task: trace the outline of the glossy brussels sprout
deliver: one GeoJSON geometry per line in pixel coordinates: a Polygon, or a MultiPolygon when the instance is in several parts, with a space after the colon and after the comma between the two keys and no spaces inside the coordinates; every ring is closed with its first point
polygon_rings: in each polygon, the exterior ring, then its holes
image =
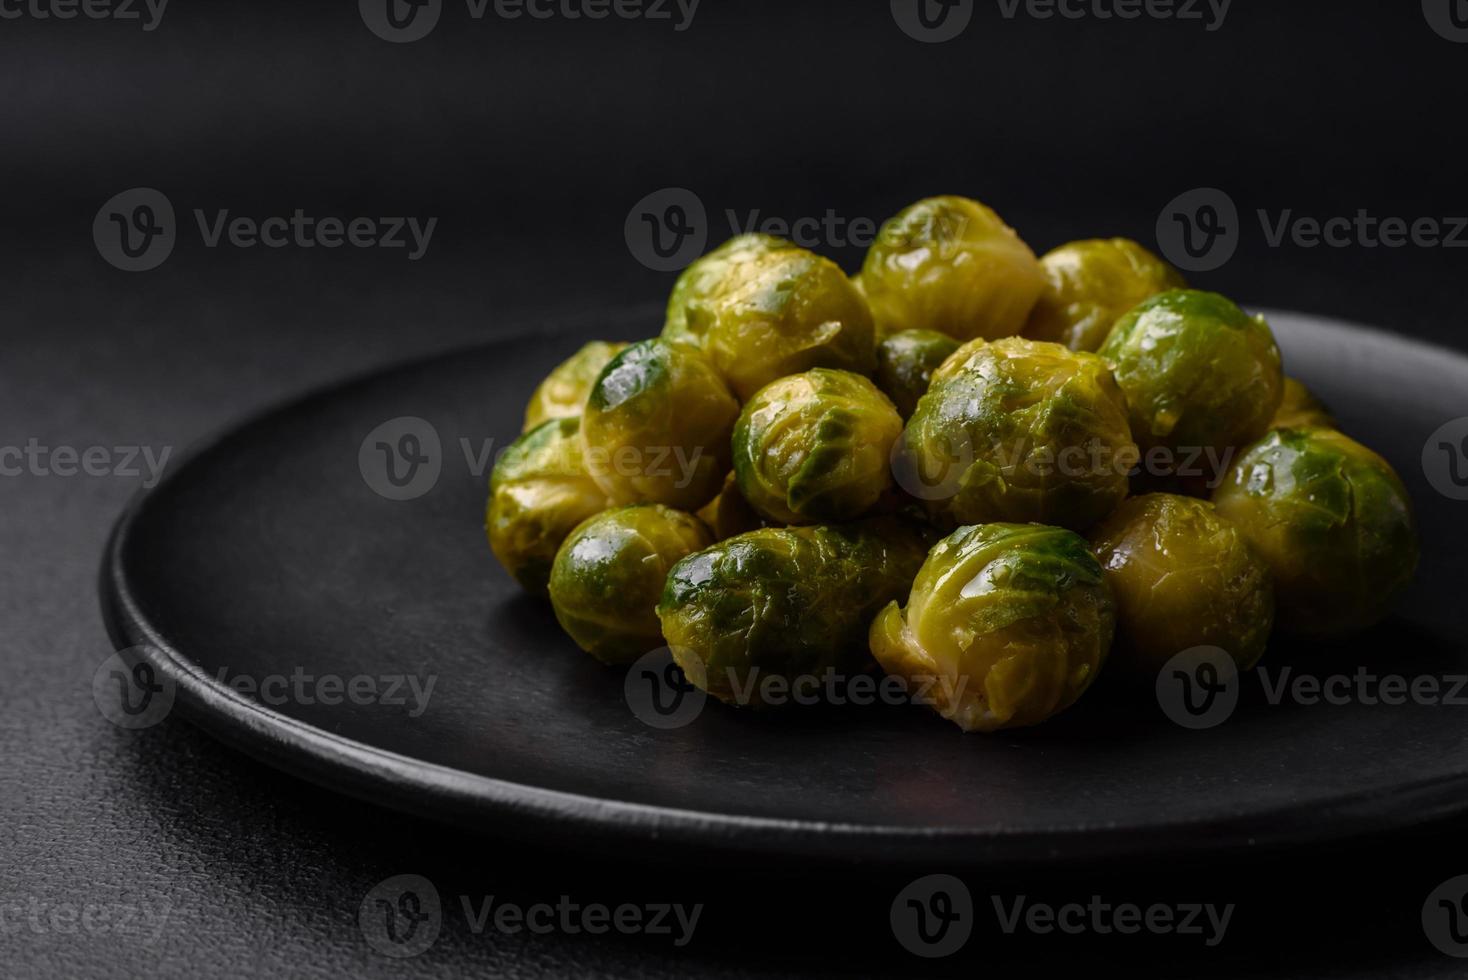
{"type": "Polygon", "coordinates": [[[946,334],[928,330],[904,330],[889,335],[878,345],[876,381],[878,386],[892,401],[903,419],[911,416],[920,398],[928,389],[933,373],[959,346],[959,342],[946,334]]]}
{"type": "Polygon", "coordinates": [[[555,555],[565,537],[582,521],[610,506],[605,494],[592,479],[585,465],[577,418],[549,420],[515,441],[499,458],[492,474],[486,516],[486,531],[491,548],[500,562],[527,591],[544,596],[555,555]]]}
{"type": "Polygon", "coordinates": [[[730,467],[729,438],[740,407],[708,360],[691,346],[655,339],[634,344],[614,357],[601,372],[588,398],[582,426],[588,468],[593,478],[615,504],[650,502],[691,510],[713,497],[730,467]]]}
{"type": "Polygon", "coordinates": [[[1298,380],[1288,376],[1284,378],[1283,396],[1270,428],[1304,428],[1311,427],[1336,428],[1337,424],[1327,408],[1298,380]]]}
{"type": "Polygon", "coordinates": [[[722,541],[739,534],[758,529],[764,526],[760,517],[751,507],[738,488],[734,473],[727,474],[722,490],[707,504],[696,513],[712,531],[715,541],[722,541]]]}
{"type": "Polygon", "coordinates": [[[1409,497],[1398,476],[1383,458],[1333,429],[1274,429],[1242,455],[1213,498],[1219,514],[1235,523],[1272,570],[1275,579],[1278,623],[1287,632],[1309,635],[1339,635],[1363,629],[1382,619],[1399,593],[1410,583],[1418,563],[1419,545],[1409,497]]]}
{"type": "Polygon", "coordinates": [[[1113,639],[1116,607],[1101,569],[1082,538],[1072,532],[1045,526],[996,523],[961,528],[935,546],[915,579],[905,611],[895,601],[881,610],[868,631],[872,653],[886,671],[927,687],[939,713],[966,731],[987,731],[1038,724],[1074,703],[1089,687],[1105,661],[1113,639]]]}
{"type": "Polygon", "coordinates": [[[1118,321],[1099,352],[1111,366],[1130,406],[1132,434],[1144,451],[1157,446],[1179,451],[1201,448],[1221,449],[1246,445],[1263,435],[1280,402],[1283,386],[1281,359],[1271,331],[1262,317],[1248,317],[1238,306],[1219,294],[1177,289],[1145,301],[1118,321]]]}
{"type": "Polygon", "coordinates": [[[541,383],[534,392],[526,410],[523,431],[528,432],[546,420],[578,416],[582,414],[589,393],[603,367],[628,344],[594,341],[583,346],[578,352],[555,368],[541,383]]]}
{"type": "Polygon", "coordinates": [[[1093,549],[1116,599],[1118,615],[1117,634],[1108,671],[1120,671],[1150,682],[1173,656],[1197,646],[1212,646],[1228,651],[1241,671],[1252,668],[1264,653],[1273,622],[1274,598],[1269,570],[1235,525],[1219,516],[1210,502],[1169,494],[1152,494],[1127,500],[1091,534],[1093,549]]]}
{"type": "Polygon", "coordinates": [[[757,513],[777,524],[799,524],[842,521],[859,517],[872,508],[892,484],[890,450],[902,431],[902,422],[891,402],[867,378],[849,372],[818,368],[773,382],[760,390],[743,408],[733,433],[734,473],[741,493],[757,513]]]}
{"type": "Polygon", "coordinates": [[[696,317],[693,326],[689,325],[688,308],[691,303],[700,303],[708,299],[726,282],[736,280],[741,276],[741,269],[754,258],[768,252],[796,248],[789,242],[768,234],[752,233],[735,237],[685,268],[675,284],[668,302],[662,336],[666,340],[679,341],[702,346],[702,332],[710,323],[709,317],[696,317]]]}
{"type": "Polygon", "coordinates": [[[740,400],[746,400],[771,381],[815,367],[831,367],[868,375],[875,369],[875,336],[869,309],[856,288],[835,263],[806,250],[791,246],[761,250],[738,263],[723,263],[717,282],[684,303],[686,319],[684,332],[701,338],[703,348],[740,400]]]}
{"type": "Polygon", "coordinates": [[[688,679],[720,700],[745,706],[767,706],[772,678],[785,689],[798,678],[817,679],[828,672],[848,676],[872,669],[863,641],[873,613],[905,592],[922,561],[929,541],[921,525],[898,517],[882,517],[846,525],[766,529],[739,535],[687,558],[670,571],[658,612],[667,642],[688,679]]]}
{"type": "Polygon", "coordinates": [[[1117,319],[1154,294],[1187,286],[1179,271],[1134,241],[1121,238],[1076,241],[1054,249],[1040,259],[1046,283],[1025,327],[1025,337],[1062,344],[1073,350],[1094,352],[1102,345],[1117,319]]]}
{"type": "Polygon", "coordinates": [[[1105,516],[1127,495],[1129,471],[1137,459],[1129,431],[1125,401],[1105,364],[1093,354],[1073,352],[1060,345],[1008,338],[994,342],[972,341],[951,356],[938,371],[903,434],[897,481],[911,494],[925,500],[935,521],[950,526],[998,521],[1035,522],[1083,530],[1105,516]]]}
{"type": "Polygon", "coordinates": [[[865,259],[859,278],[881,335],[909,329],[936,330],[962,340],[1010,336],[1020,332],[1045,282],[1033,251],[992,210],[978,202],[956,195],[921,200],[885,223],[865,259]]]}
{"type": "Polygon", "coordinates": [[[701,521],[689,514],[659,505],[636,505],[606,510],[575,527],[556,555],[549,582],[549,592],[556,618],[578,646],[606,664],[627,664],[664,644],[656,610],[669,569],[688,555],[711,545],[711,537],[701,521]]]}

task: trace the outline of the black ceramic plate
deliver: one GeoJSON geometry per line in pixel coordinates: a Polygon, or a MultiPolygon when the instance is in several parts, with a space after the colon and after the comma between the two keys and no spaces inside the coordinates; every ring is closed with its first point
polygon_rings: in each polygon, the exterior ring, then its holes
{"type": "MultiPolygon", "coordinates": [[[[117,641],[144,647],[158,686],[176,687],[177,709],[217,736],[277,766],[347,793],[472,827],[582,846],[680,849],[967,865],[1196,851],[1261,843],[1293,843],[1393,828],[1468,808],[1468,705],[1276,704],[1252,677],[1227,723],[1195,732],[1170,722],[1154,700],[1098,689],[1062,717],[1029,732],[967,736],[920,707],[821,708],[761,716],[710,704],[685,728],[653,729],[628,710],[622,672],[600,667],[563,637],[546,605],[521,595],[488,552],[481,530],[486,474],[477,460],[488,438],[501,448],[516,436],[526,396],[548,369],[591,336],[634,338],[657,330],[656,310],[605,318],[592,327],[544,328],[335,387],[262,416],[196,450],[121,518],[105,561],[102,599],[117,641]],[[439,436],[439,471],[421,496],[397,501],[384,478],[372,430],[398,416],[425,419],[439,436]],[[421,713],[405,685],[388,698],[392,677],[411,674],[435,685],[421,713]],[[243,678],[268,690],[244,694],[222,681],[243,678]],[[329,678],[358,683],[358,705],[329,678]]],[[[1273,670],[1353,675],[1359,667],[1407,676],[1468,674],[1465,504],[1439,494],[1424,475],[1423,446],[1443,422],[1468,414],[1468,358],[1361,328],[1283,312],[1272,316],[1290,369],[1333,405],[1345,429],[1390,458],[1411,488],[1425,533],[1422,572],[1395,619],[1353,643],[1318,650],[1278,643],[1267,659],[1273,670]]],[[[420,440],[415,455],[434,458],[433,446],[420,440]]]]}

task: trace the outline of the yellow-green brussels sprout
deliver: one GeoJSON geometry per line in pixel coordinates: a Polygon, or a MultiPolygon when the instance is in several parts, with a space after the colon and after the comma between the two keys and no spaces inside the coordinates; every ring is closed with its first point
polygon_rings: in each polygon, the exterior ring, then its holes
{"type": "Polygon", "coordinates": [[[1202,291],[1174,290],[1145,301],[1117,322],[1099,353],[1112,367],[1130,406],[1132,434],[1144,450],[1162,446],[1172,450],[1219,449],[1246,445],[1264,434],[1279,404],[1283,388],[1281,358],[1272,333],[1263,317],[1250,317],[1224,296],[1202,291]]]}
{"type": "Polygon", "coordinates": [[[1152,494],[1128,499],[1091,534],[1092,546],[1117,602],[1117,634],[1109,668],[1151,681],[1173,656],[1197,646],[1213,646],[1229,652],[1241,671],[1252,668],[1264,653],[1273,622],[1274,598],[1269,569],[1233,523],[1220,517],[1210,502],[1171,494],[1152,494]]]}
{"type": "Polygon", "coordinates": [[[1175,268],[1134,241],[1121,238],[1075,241],[1056,248],[1040,259],[1046,283],[1024,329],[1025,337],[1062,344],[1074,350],[1094,352],[1102,345],[1117,319],[1148,298],[1164,291],[1186,287],[1186,282],[1175,268]]]}
{"type": "Polygon", "coordinates": [[[741,276],[741,268],[755,257],[773,251],[796,248],[791,243],[777,237],[761,233],[738,235],[685,268],[675,284],[669,299],[662,336],[666,340],[678,341],[702,346],[702,332],[711,322],[709,317],[695,318],[694,324],[689,326],[688,304],[705,301],[727,281],[736,280],[741,276]]]}
{"type": "Polygon", "coordinates": [[[891,403],[869,379],[846,371],[818,368],[773,382],[760,390],[743,408],[733,433],[734,473],[741,493],[757,513],[777,524],[801,524],[850,520],[869,511],[892,484],[890,450],[902,431],[902,421],[891,403]]]}
{"type": "Polygon", "coordinates": [[[975,341],[963,346],[939,368],[904,432],[897,462],[899,483],[912,495],[924,499],[934,520],[948,526],[1004,521],[1052,524],[1078,530],[1085,529],[1110,512],[1128,493],[1128,473],[1137,460],[1129,429],[1125,401],[1106,365],[1094,354],[1075,352],[1056,344],[1007,338],[993,342],[975,341]]]}
{"type": "Polygon", "coordinates": [[[1074,703],[1088,688],[1103,665],[1114,637],[1115,605],[1101,569],[1084,540],[1073,532],[1046,526],[996,523],[961,528],[935,546],[916,577],[905,611],[894,601],[879,613],[868,632],[872,654],[887,672],[926,684],[938,712],[965,731],[987,731],[1038,724],[1074,703]]]}
{"type": "Polygon", "coordinates": [[[833,262],[806,250],[791,246],[761,250],[739,263],[723,263],[717,283],[684,303],[686,317],[685,332],[701,337],[703,348],[740,400],[746,400],[771,381],[815,367],[831,367],[868,375],[875,369],[875,336],[869,309],[853,284],[833,262]]]}
{"type": "Polygon", "coordinates": [[[604,511],[577,526],[558,550],[549,581],[549,593],[558,623],[581,648],[606,664],[627,664],[664,644],[656,609],[669,569],[688,555],[709,546],[712,539],[701,521],[686,513],[656,504],[623,507],[604,511]]]}
{"type": "Polygon", "coordinates": [[[1286,376],[1284,380],[1283,396],[1269,428],[1302,428],[1313,427],[1336,428],[1337,424],[1327,407],[1317,399],[1309,389],[1296,379],[1286,376]]]}
{"type": "Polygon", "coordinates": [[[1242,455],[1212,499],[1220,515],[1234,522],[1270,567],[1275,580],[1278,622],[1282,629],[1296,634],[1329,636],[1359,631],[1383,619],[1397,595],[1412,581],[1420,554],[1417,532],[1407,491],[1389,464],[1372,451],[1333,429],[1274,429],[1242,455]]]}
{"type": "Polygon", "coordinates": [[[628,344],[594,341],[583,346],[578,352],[555,368],[541,383],[534,392],[526,410],[523,431],[527,432],[547,420],[580,416],[592,387],[604,366],[628,344]]]}
{"type": "Polygon", "coordinates": [[[500,562],[527,591],[544,596],[555,555],[565,537],[583,520],[609,507],[609,500],[590,475],[583,458],[579,418],[549,420],[518,439],[501,455],[492,473],[486,516],[486,531],[491,548],[500,562]]]}
{"type": "Polygon", "coordinates": [[[946,334],[928,330],[904,330],[889,335],[878,345],[876,382],[878,386],[892,401],[903,419],[911,416],[920,398],[928,389],[933,373],[959,346],[959,342],[946,334]]]}
{"type": "Polygon", "coordinates": [[[658,612],[672,655],[692,683],[725,702],[756,707],[769,705],[768,684],[778,681],[786,692],[795,680],[832,674],[847,677],[873,669],[864,644],[868,624],[876,610],[905,592],[927,551],[927,532],[920,524],[898,517],[879,517],[846,525],[765,529],[742,534],[686,558],[670,571],[658,612]]]}
{"type": "Polygon", "coordinates": [[[615,504],[651,502],[691,511],[712,497],[730,467],[729,438],[740,407],[708,360],[692,346],[655,339],[630,345],[605,366],[588,397],[582,428],[587,465],[594,480],[615,504]]]}
{"type": "Polygon", "coordinates": [[[933,329],[961,340],[1002,337],[1019,334],[1045,283],[1038,260],[1031,249],[992,210],[979,202],[958,196],[940,196],[919,201],[885,223],[865,259],[860,278],[880,335],[911,329],[933,329]]]}
{"type": "Polygon", "coordinates": [[[696,513],[713,532],[715,541],[722,541],[739,534],[758,529],[765,525],[757,513],[752,509],[739,490],[733,472],[727,474],[722,490],[708,503],[696,513]]]}

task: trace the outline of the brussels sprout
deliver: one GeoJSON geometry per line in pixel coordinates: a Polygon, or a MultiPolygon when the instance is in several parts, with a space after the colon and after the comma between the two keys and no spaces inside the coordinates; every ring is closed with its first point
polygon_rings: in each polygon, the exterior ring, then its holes
{"type": "Polygon", "coordinates": [[[929,330],[904,330],[889,335],[877,346],[877,386],[891,399],[903,419],[911,416],[920,398],[928,389],[933,372],[959,347],[959,342],[945,334],[929,330]]]}
{"type": "Polygon", "coordinates": [[[1036,522],[1083,530],[1110,512],[1127,494],[1129,471],[1137,459],[1129,431],[1125,401],[1105,364],[1094,354],[1074,352],[1055,344],[1008,338],[993,342],[973,341],[961,348],[938,370],[903,434],[898,475],[904,490],[925,500],[935,521],[949,526],[997,521],[1036,522]]]}
{"type": "Polygon", "coordinates": [[[1295,634],[1327,636],[1359,631],[1383,619],[1397,595],[1411,582],[1418,562],[1419,544],[1408,493],[1389,463],[1365,447],[1331,428],[1274,429],[1242,455],[1212,498],[1220,515],[1235,522],[1274,573],[1279,627],[1295,634]]]}
{"type": "Polygon", "coordinates": [[[615,356],[601,372],[588,399],[582,425],[588,468],[594,480],[615,504],[652,502],[691,511],[714,495],[730,465],[729,438],[740,407],[708,360],[692,346],[655,339],[636,343],[615,356]]]}
{"type": "Polygon", "coordinates": [[[1271,331],[1262,317],[1249,317],[1231,301],[1215,293],[1177,289],[1145,301],[1117,322],[1099,353],[1111,365],[1130,406],[1132,434],[1142,448],[1165,447],[1172,450],[1221,449],[1246,445],[1262,436],[1280,403],[1283,385],[1281,359],[1271,331]]]}
{"type": "Polygon", "coordinates": [[[1045,282],[1035,253],[992,210],[978,202],[957,195],[920,200],[885,223],[865,259],[860,278],[880,335],[911,329],[937,330],[961,340],[1009,336],[1020,332],[1045,282]]]}
{"type": "Polygon", "coordinates": [[[1337,423],[1326,406],[1322,403],[1299,380],[1286,376],[1284,380],[1283,396],[1269,428],[1303,428],[1312,427],[1337,428],[1337,423]]]}
{"type": "Polygon", "coordinates": [[[1101,569],[1082,538],[1070,531],[1045,526],[996,523],[961,528],[935,546],[917,575],[905,611],[892,601],[875,618],[869,632],[871,651],[885,671],[924,684],[933,696],[935,710],[965,731],[990,731],[1039,723],[1074,703],[1091,684],[1110,650],[1115,626],[1115,604],[1101,569]]]}
{"type": "Polygon", "coordinates": [[[1024,328],[1024,335],[1032,339],[1060,343],[1074,350],[1095,352],[1103,343],[1117,319],[1148,298],[1161,292],[1187,286],[1179,271],[1134,241],[1120,238],[1076,241],[1054,249],[1040,259],[1046,285],[1024,328]]]}
{"type": "Polygon", "coordinates": [[[1269,570],[1235,525],[1219,516],[1209,502],[1168,493],[1129,498],[1091,534],[1092,545],[1119,607],[1117,633],[1109,668],[1152,681],[1173,656],[1198,646],[1213,646],[1229,652],[1241,671],[1252,668],[1264,653],[1273,622],[1274,598],[1269,570]]]}
{"type": "Polygon", "coordinates": [[[818,368],[765,385],[743,408],[733,434],[734,473],[741,493],[757,513],[776,524],[799,524],[850,520],[870,510],[892,483],[890,457],[892,447],[902,430],[902,421],[889,400],[867,378],[849,372],[818,368]]]}
{"type": "Polygon", "coordinates": [[[868,375],[875,369],[875,337],[870,312],[856,288],[832,261],[791,245],[758,251],[739,263],[722,263],[717,283],[685,301],[685,332],[702,338],[703,348],[740,400],[746,400],[771,381],[815,367],[831,367],[868,375]]]}
{"type": "Polygon", "coordinates": [[[708,503],[696,513],[713,532],[715,541],[722,541],[739,534],[758,529],[764,526],[760,517],[750,506],[739,490],[733,472],[727,474],[722,490],[708,503]]]}
{"type": "Polygon", "coordinates": [[[628,344],[594,341],[582,347],[578,352],[555,368],[541,383],[534,392],[526,410],[523,431],[527,432],[549,419],[567,418],[581,415],[591,389],[603,367],[628,344]]]}
{"type": "Polygon", "coordinates": [[[584,462],[578,418],[551,419],[518,438],[499,458],[492,474],[486,517],[486,531],[491,548],[500,562],[527,591],[545,596],[553,560],[564,538],[582,521],[610,506],[605,494],[592,479],[584,462]]]}
{"type": "Polygon", "coordinates": [[[679,277],[669,298],[662,339],[702,345],[702,332],[710,324],[707,317],[698,320],[690,328],[688,316],[688,304],[706,300],[727,280],[737,280],[741,275],[741,269],[755,257],[769,252],[796,248],[790,242],[761,232],[736,236],[688,266],[679,277]]]}
{"type": "Polygon", "coordinates": [[[873,668],[863,641],[873,613],[905,591],[923,560],[927,545],[926,531],[919,524],[896,517],[882,517],[844,525],[759,530],[737,536],[684,559],[670,571],[658,613],[674,658],[691,682],[725,702],[758,707],[767,704],[766,685],[771,678],[788,684],[798,678],[813,678],[828,672],[850,676],[873,668]]]}
{"type": "Polygon", "coordinates": [[[655,504],[614,508],[592,517],[574,529],[557,552],[549,582],[549,593],[557,620],[578,646],[606,664],[627,664],[663,644],[661,628],[655,611],[670,568],[691,553],[707,547],[713,540],[700,520],[683,512],[655,504]]]}

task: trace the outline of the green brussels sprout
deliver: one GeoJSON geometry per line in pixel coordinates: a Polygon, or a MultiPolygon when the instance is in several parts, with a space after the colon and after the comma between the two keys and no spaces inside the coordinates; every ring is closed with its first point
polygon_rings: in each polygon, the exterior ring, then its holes
{"type": "Polygon", "coordinates": [[[534,594],[545,595],[553,561],[562,541],[579,523],[611,505],[589,473],[583,455],[578,417],[548,420],[510,444],[497,462],[491,477],[485,529],[493,553],[523,588],[534,594]]]}
{"type": "Polygon", "coordinates": [[[1068,530],[1032,524],[994,523],[960,528],[935,546],[915,578],[905,611],[894,600],[877,615],[868,633],[872,654],[888,673],[926,684],[933,697],[935,710],[965,731],[987,731],[1038,724],[1074,703],[1091,684],[1107,657],[1115,627],[1115,604],[1103,573],[1083,538],[1068,530]]]}
{"type": "Polygon", "coordinates": [[[1099,353],[1112,367],[1130,406],[1132,433],[1144,451],[1160,446],[1174,451],[1199,448],[1220,450],[1250,444],[1265,432],[1279,404],[1283,387],[1281,358],[1270,328],[1262,317],[1250,317],[1221,294],[1176,289],[1146,300],[1117,322],[1099,353]]]}
{"type": "Polygon", "coordinates": [[[1331,428],[1273,429],[1239,458],[1224,483],[1214,492],[1213,501],[1220,515],[1234,522],[1271,569],[1275,581],[1278,623],[1286,632],[1328,637],[1362,630],[1384,618],[1398,594],[1413,580],[1420,553],[1417,532],[1408,493],[1389,463],[1367,448],[1331,428]]]}
{"type": "Polygon", "coordinates": [[[742,274],[740,270],[754,258],[769,252],[796,248],[790,242],[761,232],[737,236],[689,265],[676,281],[668,302],[662,338],[702,346],[702,332],[709,324],[709,318],[695,318],[695,323],[689,327],[688,304],[704,301],[716,292],[726,280],[737,280],[742,274]]]}
{"type": "Polygon", "coordinates": [[[527,432],[548,420],[581,415],[591,389],[604,366],[628,344],[594,341],[587,344],[551,372],[534,391],[526,410],[523,432],[527,432]]]}
{"type": "Polygon", "coordinates": [[[933,373],[959,346],[959,342],[946,334],[928,330],[904,330],[889,335],[878,345],[876,382],[878,386],[892,401],[903,419],[909,418],[915,410],[918,401],[928,389],[933,373]]]}
{"type": "Polygon", "coordinates": [[[549,594],[557,620],[570,637],[584,650],[606,664],[627,664],[664,644],[656,609],[669,569],[688,555],[713,543],[706,526],[692,515],[654,503],[609,509],[579,524],[566,539],[556,555],[549,582],[549,594]]]}
{"type": "Polygon", "coordinates": [[[754,707],[766,706],[765,685],[771,678],[787,683],[824,674],[853,675],[873,669],[863,643],[871,616],[886,603],[903,594],[923,560],[928,542],[923,526],[899,517],[880,517],[845,525],[765,529],[742,534],[686,558],[670,571],[658,613],[672,655],[692,683],[723,701],[754,707]]]}
{"type": "Polygon", "coordinates": [[[1326,406],[1316,398],[1308,388],[1296,379],[1286,376],[1284,380],[1283,395],[1278,409],[1270,425],[1270,429],[1319,427],[1326,428],[1337,428],[1337,423],[1326,406]]]}
{"type": "Polygon", "coordinates": [[[755,252],[739,263],[721,263],[718,281],[683,303],[686,315],[685,332],[702,338],[702,347],[740,400],[746,400],[773,380],[816,367],[831,367],[868,375],[875,369],[875,335],[868,306],[846,275],[831,261],[794,245],[755,252]]]}
{"type": "Polygon", "coordinates": [[[1128,499],[1091,534],[1091,542],[1117,603],[1117,634],[1109,668],[1152,681],[1173,656],[1195,647],[1210,646],[1228,651],[1241,671],[1251,669],[1264,653],[1273,622],[1274,598],[1270,571],[1237,526],[1219,516],[1210,502],[1171,494],[1152,494],[1128,499]]]}
{"type": "Polygon", "coordinates": [[[588,398],[582,428],[588,470],[614,504],[657,503],[690,511],[705,502],[717,491],[730,466],[729,438],[740,407],[708,360],[692,346],[655,339],[635,343],[618,354],[602,370],[588,398]]]}
{"type": "Polygon", "coordinates": [[[1106,365],[1094,354],[1075,352],[1056,344],[1007,338],[993,342],[975,341],[963,346],[941,366],[903,433],[898,460],[898,480],[905,490],[925,501],[934,520],[947,526],[1004,521],[1045,523],[1082,531],[1109,513],[1128,493],[1128,473],[1136,461],[1136,448],[1130,436],[1125,400],[1106,365]]]}
{"type": "Polygon", "coordinates": [[[759,515],[776,524],[800,524],[843,521],[858,517],[870,510],[892,484],[890,456],[903,424],[891,402],[867,378],[845,371],[817,368],[767,384],[745,405],[736,424],[732,441],[735,477],[742,495],[759,515]]]}
{"type": "Polygon", "coordinates": [[[1019,333],[1043,288],[1044,278],[1034,253],[994,211],[979,202],[957,196],[943,196],[918,201],[885,223],[866,257],[859,277],[881,336],[908,329],[933,329],[961,340],[998,338],[1019,333]]]}
{"type": "Polygon", "coordinates": [[[1040,259],[1046,285],[1025,326],[1024,337],[1061,344],[1073,350],[1094,352],[1102,345],[1117,320],[1143,301],[1161,292],[1187,287],[1179,271],[1134,241],[1121,238],[1074,241],[1056,248],[1040,259]]]}
{"type": "Polygon", "coordinates": [[[726,477],[723,488],[708,504],[698,510],[697,514],[713,532],[715,541],[722,541],[740,534],[759,529],[765,525],[760,517],[750,506],[738,488],[734,473],[730,472],[726,477]]]}

